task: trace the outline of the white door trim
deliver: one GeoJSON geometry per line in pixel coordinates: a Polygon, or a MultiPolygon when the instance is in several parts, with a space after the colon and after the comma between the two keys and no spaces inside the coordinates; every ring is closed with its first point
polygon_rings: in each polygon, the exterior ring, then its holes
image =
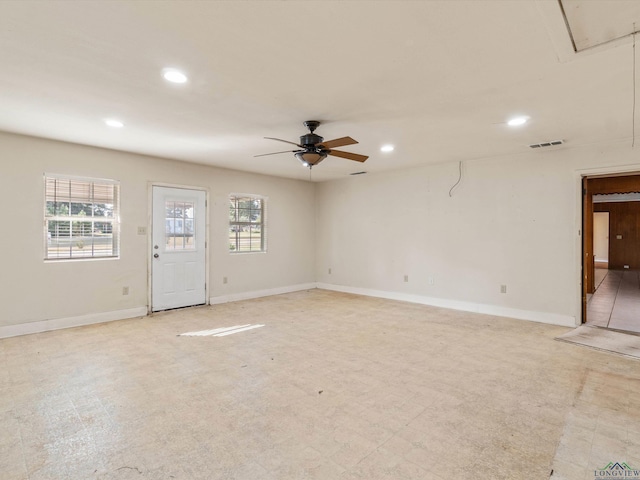
{"type": "Polygon", "coordinates": [[[152,315],[152,271],[153,249],[152,226],[153,228],[153,187],[182,188],[182,189],[202,191],[205,193],[205,242],[206,246],[205,251],[205,304],[210,305],[210,281],[209,277],[210,253],[210,217],[209,213],[210,197],[210,192],[208,187],[196,186],[162,182],[150,182],[148,184],[147,232],[147,314],[152,315]]]}

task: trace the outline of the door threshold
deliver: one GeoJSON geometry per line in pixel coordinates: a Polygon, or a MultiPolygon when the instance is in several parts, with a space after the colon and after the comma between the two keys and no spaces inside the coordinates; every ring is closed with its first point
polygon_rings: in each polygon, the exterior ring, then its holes
{"type": "Polygon", "coordinates": [[[155,313],[160,313],[164,312],[171,311],[186,309],[197,307],[205,306],[208,304],[204,303],[200,303],[202,304],[197,304],[178,307],[174,307],[160,310],[153,311],[149,314],[152,315],[155,313]]]}

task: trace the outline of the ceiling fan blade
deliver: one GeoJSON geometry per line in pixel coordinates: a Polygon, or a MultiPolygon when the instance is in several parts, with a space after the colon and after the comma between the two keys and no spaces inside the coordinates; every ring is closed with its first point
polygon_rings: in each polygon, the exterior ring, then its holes
{"type": "Polygon", "coordinates": [[[269,139],[278,141],[291,144],[297,146],[301,148],[303,148],[302,145],[300,145],[296,143],[285,140],[280,139],[272,137],[264,137],[265,139],[269,139]]]}
{"type": "Polygon", "coordinates": [[[355,161],[362,162],[366,161],[369,157],[367,156],[353,153],[335,150],[329,150],[327,155],[335,156],[355,161]]]}
{"type": "Polygon", "coordinates": [[[323,142],[317,145],[323,148],[328,149],[350,145],[357,144],[358,142],[350,137],[349,136],[323,142]]]}
{"type": "Polygon", "coordinates": [[[255,155],[254,158],[256,157],[260,157],[265,156],[278,154],[287,153],[293,153],[301,151],[299,150],[293,150],[289,151],[285,151],[269,153],[265,154],[255,155]]]}

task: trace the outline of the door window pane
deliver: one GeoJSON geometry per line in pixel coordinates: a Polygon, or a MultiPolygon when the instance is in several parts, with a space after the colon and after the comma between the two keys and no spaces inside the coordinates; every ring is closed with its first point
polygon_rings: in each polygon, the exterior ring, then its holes
{"type": "Polygon", "coordinates": [[[194,220],[195,210],[194,203],[190,202],[186,202],[166,201],[165,208],[166,213],[165,228],[165,250],[174,251],[195,250],[195,227],[194,220]]]}

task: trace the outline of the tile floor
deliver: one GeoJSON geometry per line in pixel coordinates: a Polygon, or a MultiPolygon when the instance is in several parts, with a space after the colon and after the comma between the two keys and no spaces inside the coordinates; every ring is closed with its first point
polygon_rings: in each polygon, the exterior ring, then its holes
{"type": "Polygon", "coordinates": [[[3,480],[114,479],[324,479],[424,479],[443,480],[469,478],[481,480],[593,479],[595,470],[614,460],[640,466],[640,361],[553,340],[567,328],[319,290],[312,290],[254,300],[166,312],[149,317],[0,340],[0,476],[3,480]],[[177,334],[258,322],[265,327],[222,337],[185,337],[177,334]]]}
{"type": "Polygon", "coordinates": [[[597,288],[595,292],[588,301],[587,310],[587,324],[590,325],[640,333],[640,272],[630,271],[595,269],[595,280],[597,288]]]}
{"type": "Polygon", "coordinates": [[[604,328],[592,326],[585,324],[556,337],[556,340],[568,342],[634,358],[640,360],[640,335],[604,328]]]}

